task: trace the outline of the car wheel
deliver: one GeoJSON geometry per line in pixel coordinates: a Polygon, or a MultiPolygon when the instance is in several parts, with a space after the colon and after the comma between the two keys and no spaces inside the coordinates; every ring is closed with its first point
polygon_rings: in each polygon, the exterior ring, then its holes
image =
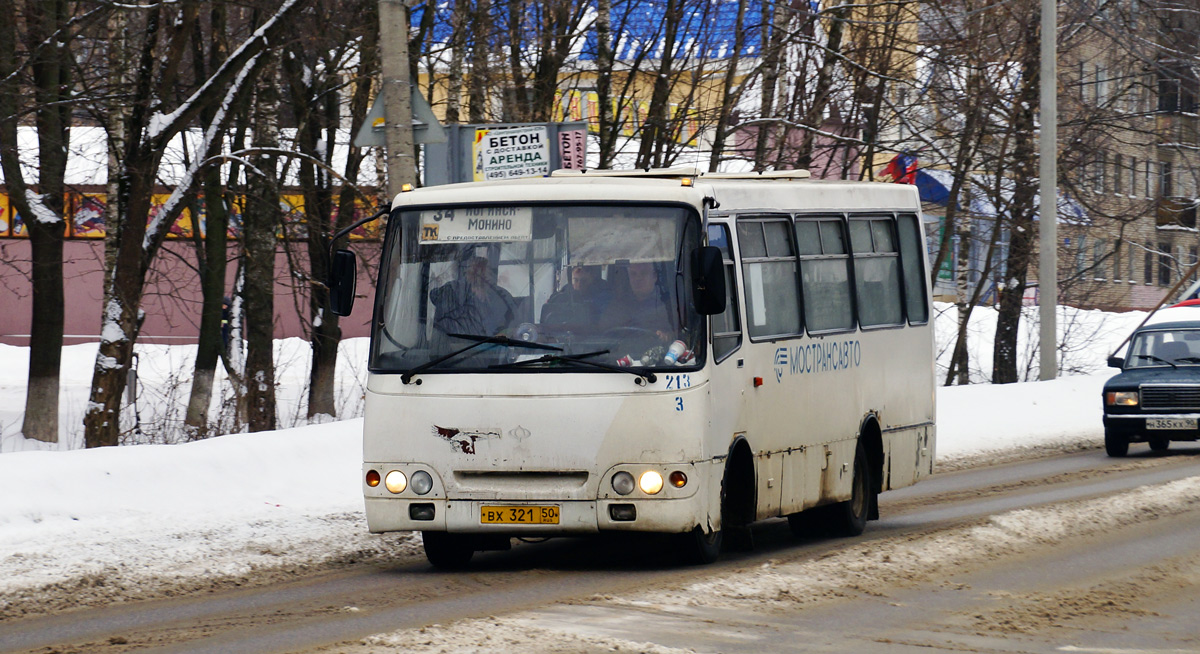
{"type": "Polygon", "coordinates": [[[858,536],[864,531],[872,503],[872,485],[869,466],[865,450],[860,442],[857,446],[853,468],[852,493],[850,500],[830,505],[827,510],[829,532],[839,536],[858,536]]]}
{"type": "Polygon", "coordinates": [[[1163,438],[1154,438],[1149,440],[1149,446],[1152,451],[1164,451],[1168,450],[1170,443],[1169,439],[1163,438]]]}
{"type": "Polygon", "coordinates": [[[1117,434],[1109,430],[1105,430],[1105,450],[1108,456],[1117,458],[1126,456],[1129,448],[1129,439],[1122,435],[1117,434]]]}
{"type": "Polygon", "coordinates": [[[424,531],[422,535],[424,548],[428,561],[436,568],[448,570],[457,570],[466,567],[474,553],[474,546],[468,536],[437,531],[424,531]]]}

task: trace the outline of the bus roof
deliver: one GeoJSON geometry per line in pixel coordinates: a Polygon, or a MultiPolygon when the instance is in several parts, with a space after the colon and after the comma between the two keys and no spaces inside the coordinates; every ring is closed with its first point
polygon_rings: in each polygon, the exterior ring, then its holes
{"type": "Polygon", "coordinates": [[[610,202],[614,200],[629,202],[663,202],[688,204],[701,208],[707,199],[721,212],[898,210],[919,212],[920,204],[917,189],[914,185],[870,182],[811,180],[807,171],[775,171],[767,173],[703,173],[695,168],[679,168],[619,171],[556,171],[551,177],[514,179],[433,186],[402,193],[396,196],[393,207],[416,205],[454,205],[489,202],[610,202]]]}

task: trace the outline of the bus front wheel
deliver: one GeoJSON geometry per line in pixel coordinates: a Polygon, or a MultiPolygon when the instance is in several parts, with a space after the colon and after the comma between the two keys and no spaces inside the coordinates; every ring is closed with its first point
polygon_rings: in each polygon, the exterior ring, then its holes
{"type": "Polygon", "coordinates": [[[683,533],[676,536],[680,541],[681,548],[688,563],[696,565],[706,565],[715,562],[719,557],[721,551],[723,539],[723,533],[720,529],[709,532],[705,532],[701,526],[697,526],[692,531],[683,533]]]}
{"type": "Polygon", "coordinates": [[[828,506],[828,527],[833,534],[841,536],[858,536],[864,531],[874,497],[869,463],[864,446],[860,441],[857,445],[853,468],[852,494],[849,500],[828,506]]]}
{"type": "Polygon", "coordinates": [[[429,562],[436,568],[450,570],[462,569],[468,564],[474,553],[474,547],[468,536],[461,534],[453,534],[445,532],[425,531],[422,536],[425,553],[429,562]]]}

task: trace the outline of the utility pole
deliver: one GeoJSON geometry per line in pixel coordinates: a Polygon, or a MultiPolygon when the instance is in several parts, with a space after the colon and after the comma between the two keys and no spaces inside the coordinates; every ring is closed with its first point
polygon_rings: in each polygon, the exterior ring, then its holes
{"type": "Polygon", "coordinates": [[[387,170],[387,189],[389,201],[400,193],[402,184],[416,184],[416,170],[412,121],[412,93],[410,84],[408,43],[409,33],[409,7],[406,0],[379,0],[378,5],[380,21],[380,51],[384,101],[386,166],[387,170]]]}
{"type": "Polygon", "coordinates": [[[1041,0],[1040,79],[1040,108],[1041,126],[1039,140],[1040,160],[1039,164],[1040,192],[1039,269],[1040,365],[1039,380],[1051,380],[1057,376],[1057,337],[1056,312],[1058,300],[1057,273],[1057,70],[1056,62],[1057,0],[1041,0]]]}

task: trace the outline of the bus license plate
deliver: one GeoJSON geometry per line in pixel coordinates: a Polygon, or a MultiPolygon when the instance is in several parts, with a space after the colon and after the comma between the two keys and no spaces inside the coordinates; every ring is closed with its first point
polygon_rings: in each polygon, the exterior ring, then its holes
{"type": "Polygon", "coordinates": [[[1152,430],[1193,430],[1197,428],[1197,419],[1193,418],[1147,418],[1146,423],[1146,428],[1152,430]]]}
{"type": "Polygon", "coordinates": [[[559,524],[560,507],[556,506],[481,506],[481,524],[559,524]]]}

